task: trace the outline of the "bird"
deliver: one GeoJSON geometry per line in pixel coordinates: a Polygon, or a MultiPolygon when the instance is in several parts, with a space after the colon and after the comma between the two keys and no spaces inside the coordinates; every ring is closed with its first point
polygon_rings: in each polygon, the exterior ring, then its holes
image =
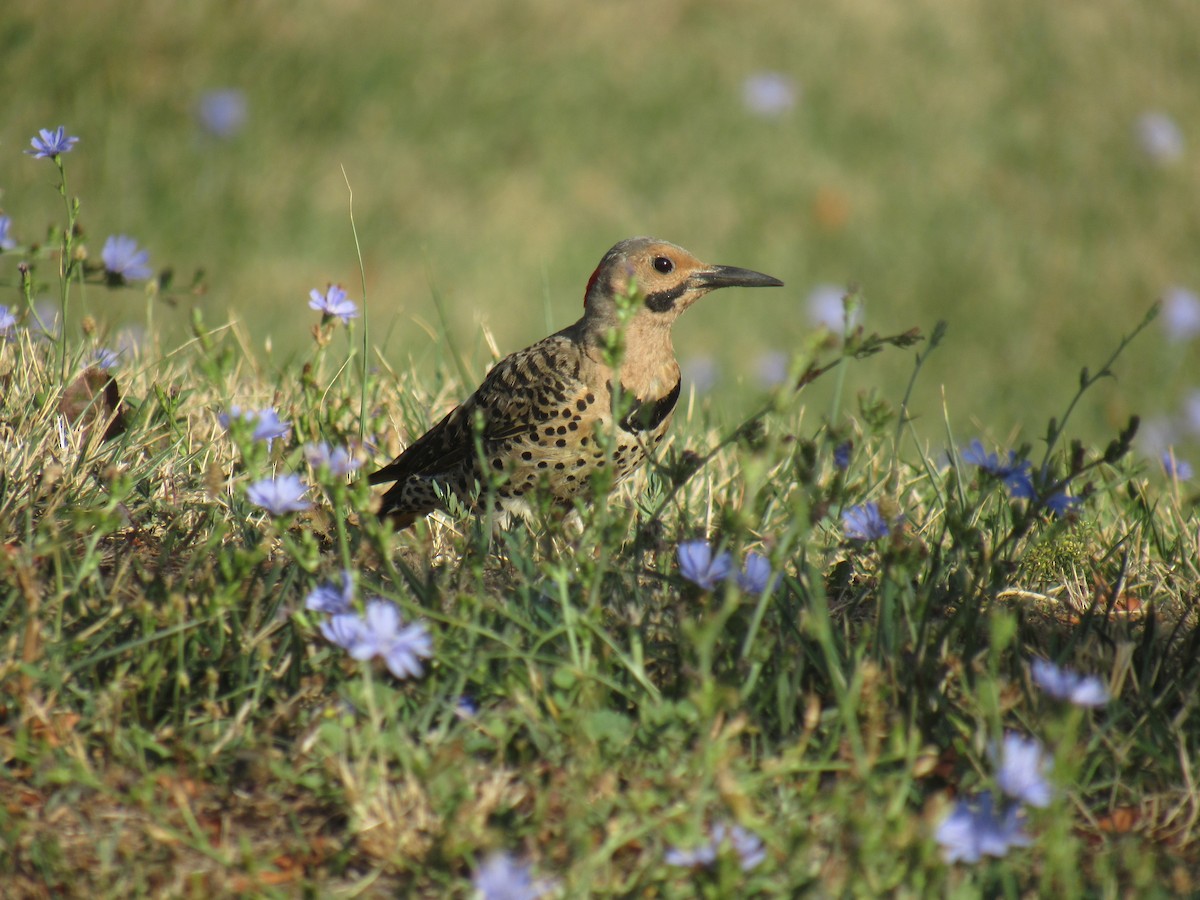
{"type": "Polygon", "coordinates": [[[686,309],[706,294],[719,288],[784,286],[778,278],[744,268],[705,264],[680,246],[643,235],[618,242],[604,256],[586,284],[583,316],[571,325],[499,361],[472,394],[389,463],[368,476],[372,485],[392,483],[381,498],[379,513],[401,530],[440,508],[451,494],[476,513],[490,500],[496,513],[531,518],[537,492],[545,492],[556,505],[568,508],[591,491],[595,472],[607,468],[610,489],[634,473],[666,435],[681,393],[681,372],[672,344],[672,325],[686,309]]]}

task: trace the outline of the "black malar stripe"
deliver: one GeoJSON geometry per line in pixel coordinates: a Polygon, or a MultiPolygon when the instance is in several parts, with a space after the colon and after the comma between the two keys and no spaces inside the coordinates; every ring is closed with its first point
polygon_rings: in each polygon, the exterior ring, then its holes
{"type": "MultiPolygon", "coordinates": [[[[630,412],[618,423],[623,430],[635,434],[645,431],[654,431],[671,414],[677,403],[681,388],[681,381],[677,380],[671,391],[656,401],[649,403],[636,399],[630,412]]],[[[623,390],[624,394],[629,395],[628,390],[623,390]]]]}
{"type": "Polygon", "coordinates": [[[647,294],[644,299],[644,305],[653,312],[661,313],[669,310],[673,307],[675,302],[688,288],[688,282],[684,281],[673,287],[668,289],[647,294]]]}

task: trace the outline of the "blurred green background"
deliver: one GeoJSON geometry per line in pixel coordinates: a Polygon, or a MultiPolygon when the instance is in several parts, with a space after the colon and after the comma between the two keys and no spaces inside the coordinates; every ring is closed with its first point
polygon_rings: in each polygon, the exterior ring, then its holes
{"type": "MultiPolygon", "coordinates": [[[[0,17],[0,63],[6,88],[0,128],[0,202],[22,241],[38,240],[61,213],[49,163],[22,155],[36,129],[63,124],[82,140],[66,160],[93,256],[109,233],[130,233],[151,251],[151,265],[207,270],[208,293],[156,312],[158,321],[182,336],[195,303],[211,325],[237,316],[259,348],[269,337],[280,366],[309,341],[308,290],[335,280],[361,299],[343,168],[350,181],[370,292],[373,333],[395,367],[434,368],[435,290],[450,310],[452,338],[480,373],[487,358],[479,323],[487,323],[506,353],[576,319],[586,279],[604,251],[619,238],[648,233],[680,243],[707,260],[760,269],[788,282],[781,292],[719,292],[691,311],[677,329],[676,348],[695,378],[712,383],[707,402],[728,420],[751,405],[768,370],[810,330],[809,295],[819,284],[861,284],[870,330],[897,331],[948,319],[950,334],[919,381],[914,408],[924,435],[941,442],[943,394],[960,442],[981,431],[1006,440],[1017,427],[1033,438],[1068,401],[1082,365],[1097,365],[1171,285],[1200,289],[1200,53],[1200,7],[1191,0],[1156,4],[858,0],[836,3],[738,2],[429,4],[422,2],[89,2],[86,7],[8,0],[0,17]],[[235,91],[224,121],[204,123],[201,104],[219,90],[235,91]]],[[[1119,363],[1120,378],[1083,403],[1074,433],[1105,438],[1129,412],[1173,417],[1200,382],[1200,341],[1173,339],[1160,320],[1119,363]]],[[[854,367],[847,384],[899,400],[912,356],[895,352],[854,367]]],[[[88,292],[89,309],[105,319],[136,321],[144,315],[139,292],[88,292]]],[[[810,414],[823,414],[827,385],[807,399],[810,414]]],[[[13,259],[0,259],[0,278],[12,282],[13,259]]]]}

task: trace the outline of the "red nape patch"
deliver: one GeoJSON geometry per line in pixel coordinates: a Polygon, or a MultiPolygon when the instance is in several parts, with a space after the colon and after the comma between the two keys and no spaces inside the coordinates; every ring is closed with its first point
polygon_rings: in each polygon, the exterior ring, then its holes
{"type": "Polygon", "coordinates": [[[602,266],[598,266],[589,279],[585,288],[584,303],[586,309],[586,300],[596,282],[599,278],[602,266]]]}

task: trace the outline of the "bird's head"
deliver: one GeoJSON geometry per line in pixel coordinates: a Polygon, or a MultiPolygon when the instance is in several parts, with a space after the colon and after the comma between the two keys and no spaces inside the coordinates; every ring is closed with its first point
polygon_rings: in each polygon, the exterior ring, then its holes
{"type": "Polygon", "coordinates": [[[588,283],[584,298],[585,318],[598,324],[617,322],[620,302],[631,302],[636,307],[629,312],[645,324],[670,325],[681,313],[702,296],[717,288],[783,286],[783,281],[749,269],[703,263],[683,248],[665,241],[647,237],[635,237],[618,243],[606,253],[588,283]]]}

